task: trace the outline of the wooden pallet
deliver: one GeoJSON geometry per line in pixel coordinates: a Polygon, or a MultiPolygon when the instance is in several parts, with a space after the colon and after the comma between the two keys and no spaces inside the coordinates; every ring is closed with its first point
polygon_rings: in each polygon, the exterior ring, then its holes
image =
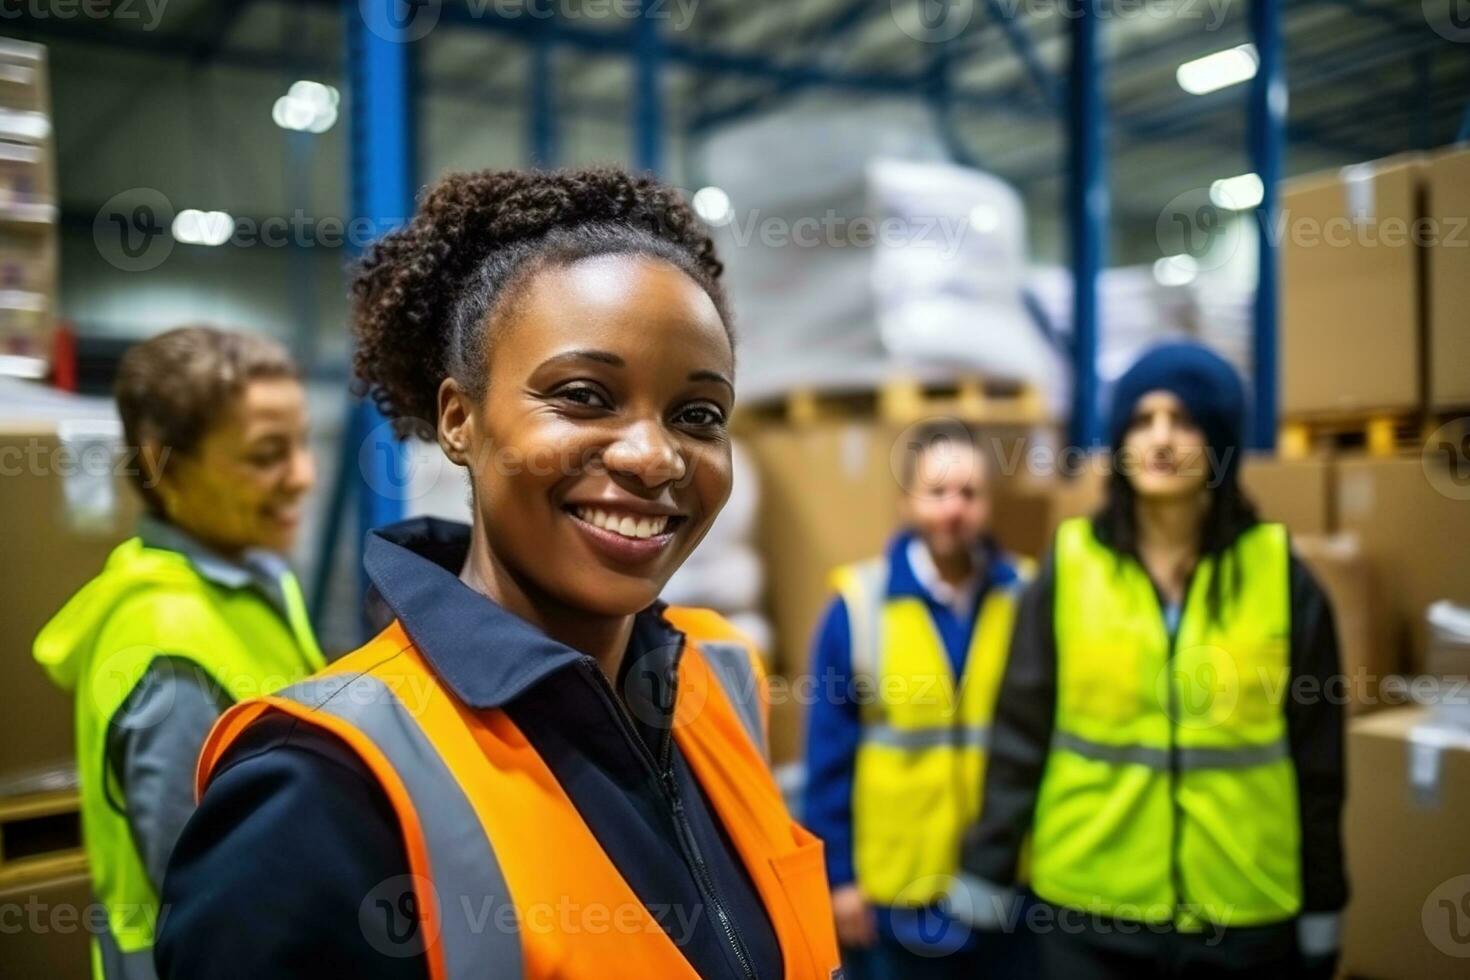
{"type": "Polygon", "coordinates": [[[1283,423],[1278,433],[1278,454],[1285,459],[1300,459],[1323,451],[1362,450],[1373,456],[1388,457],[1418,451],[1426,434],[1426,417],[1420,412],[1386,412],[1288,420],[1283,423]]]}
{"type": "Polygon", "coordinates": [[[80,801],[76,790],[68,789],[0,798],[0,885],[51,875],[85,864],[81,838],[80,801]]]}
{"type": "Polygon", "coordinates": [[[1043,398],[1037,390],[1025,384],[971,378],[944,382],[892,379],[872,389],[823,391],[800,388],[780,398],[748,406],[742,405],[738,413],[741,423],[773,423],[801,426],[832,420],[874,419],[905,424],[927,417],[951,417],[975,424],[1002,425],[1035,425],[1049,422],[1043,398]]]}

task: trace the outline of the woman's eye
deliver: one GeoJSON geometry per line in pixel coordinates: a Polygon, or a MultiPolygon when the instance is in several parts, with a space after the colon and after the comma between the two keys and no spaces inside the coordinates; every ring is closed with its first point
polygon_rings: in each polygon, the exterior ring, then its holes
{"type": "Polygon", "coordinates": [[[711,404],[702,403],[687,407],[678,414],[678,421],[697,427],[709,427],[723,424],[725,417],[723,411],[711,404]]]}
{"type": "Polygon", "coordinates": [[[575,386],[561,389],[557,394],[559,398],[580,406],[602,408],[609,406],[609,402],[599,391],[589,386],[575,386]]]}

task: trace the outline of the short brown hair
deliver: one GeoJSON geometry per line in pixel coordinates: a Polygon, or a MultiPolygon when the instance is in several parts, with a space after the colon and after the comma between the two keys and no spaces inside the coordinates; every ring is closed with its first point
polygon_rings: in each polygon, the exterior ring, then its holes
{"type": "MultiPolygon", "coordinates": [[[[129,347],[120,362],[114,392],[127,447],[139,447],[154,441],[167,451],[159,461],[164,466],[172,455],[192,453],[249,381],[262,378],[299,377],[298,369],[286,349],[274,339],[258,334],[223,330],[206,326],[187,326],[168,331],[129,347]]],[[[131,467],[131,476],[150,511],[162,514],[162,503],[155,486],[161,473],[149,474],[144,466],[131,467]]]]}

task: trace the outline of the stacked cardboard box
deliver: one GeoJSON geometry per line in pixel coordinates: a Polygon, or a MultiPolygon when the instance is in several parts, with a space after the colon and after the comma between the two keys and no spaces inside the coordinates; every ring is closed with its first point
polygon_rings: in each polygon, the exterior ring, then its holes
{"type": "Polygon", "coordinates": [[[1427,725],[1428,713],[1418,708],[1401,708],[1356,719],[1350,724],[1348,748],[1348,800],[1344,835],[1353,895],[1346,913],[1342,967],[1348,975],[1393,980],[1429,980],[1465,976],[1470,956],[1470,833],[1465,818],[1470,811],[1470,733],[1427,725]]]}
{"type": "Polygon", "coordinates": [[[1412,238],[1413,225],[1420,213],[1421,158],[1409,155],[1290,181],[1283,187],[1281,260],[1283,276],[1281,338],[1281,411],[1288,416],[1349,412],[1413,410],[1421,404],[1420,374],[1421,316],[1419,251],[1412,238]]]}
{"type": "Polygon", "coordinates": [[[1282,189],[1281,256],[1283,275],[1281,334],[1281,411],[1289,418],[1339,415],[1410,413],[1427,406],[1436,412],[1470,407],[1470,318],[1465,311],[1470,305],[1470,150],[1459,149],[1426,156],[1409,154],[1288,181],[1282,189]]]}
{"type": "Polygon", "coordinates": [[[1441,411],[1470,407],[1470,149],[1444,151],[1431,159],[1425,171],[1426,212],[1434,239],[1428,250],[1428,395],[1431,408],[1441,411]]]}

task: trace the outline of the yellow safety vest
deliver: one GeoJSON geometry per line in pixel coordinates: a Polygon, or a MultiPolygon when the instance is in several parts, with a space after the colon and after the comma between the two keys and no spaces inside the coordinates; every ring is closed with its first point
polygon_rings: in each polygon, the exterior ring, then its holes
{"type": "Polygon", "coordinates": [[[1031,568],[1027,562],[1018,581],[988,590],[972,637],[963,675],[957,683],[943,641],[923,600],[914,596],[888,596],[889,564],[883,557],[837,569],[831,578],[848,611],[855,694],[861,699],[862,735],[855,762],[853,797],[854,866],[859,887],[872,901],[891,906],[923,906],[943,896],[958,868],[962,834],[979,818],[990,723],[1008,649],[1018,597],[1031,568]]]}
{"type": "Polygon", "coordinates": [[[1057,655],[1057,689],[1054,737],[1036,805],[1032,843],[1032,888],[1046,901],[1099,914],[1197,931],[1206,923],[1245,926],[1283,921],[1297,914],[1301,901],[1298,800],[1284,711],[1289,680],[1290,589],[1288,540],[1281,524],[1257,524],[1230,548],[1223,573],[1217,560],[1204,558],[1194,574],[1172,644],[1153,584],[1137,560],[1121,556],[1098,541],[1088,518],[1065,521],[1056,537],[1054,623],[1057,655]],[[1208,615],[1206,596],[1214,574],[1230,574],[1236,589],[1224,589],[1218,621],[1208,615]]]}
{"type": "MultiPolygon", "coordinates": [[[[289,610],[289,622],[252,588],[225,588],[201,577],[182,553],[146,547],[138,537],[121,543],[110,555],[103,572],[72,597],[36,637],[33,655],[60,687],[73,693],[83,832],[94,894],[106,910],[107,928],[122,958],[124,975],[152,976],[152,952],[159,902],[132,836],[125,809],[105,757],[108,727],[159,655],[188,659],[206,672],[232,700],[261,695],[297,681],[324,665],[297,580],[287,572],[281,583],[289,610]]],[[[93,940],[93,976],[104,977],[99,941],[93,940]]]]}

